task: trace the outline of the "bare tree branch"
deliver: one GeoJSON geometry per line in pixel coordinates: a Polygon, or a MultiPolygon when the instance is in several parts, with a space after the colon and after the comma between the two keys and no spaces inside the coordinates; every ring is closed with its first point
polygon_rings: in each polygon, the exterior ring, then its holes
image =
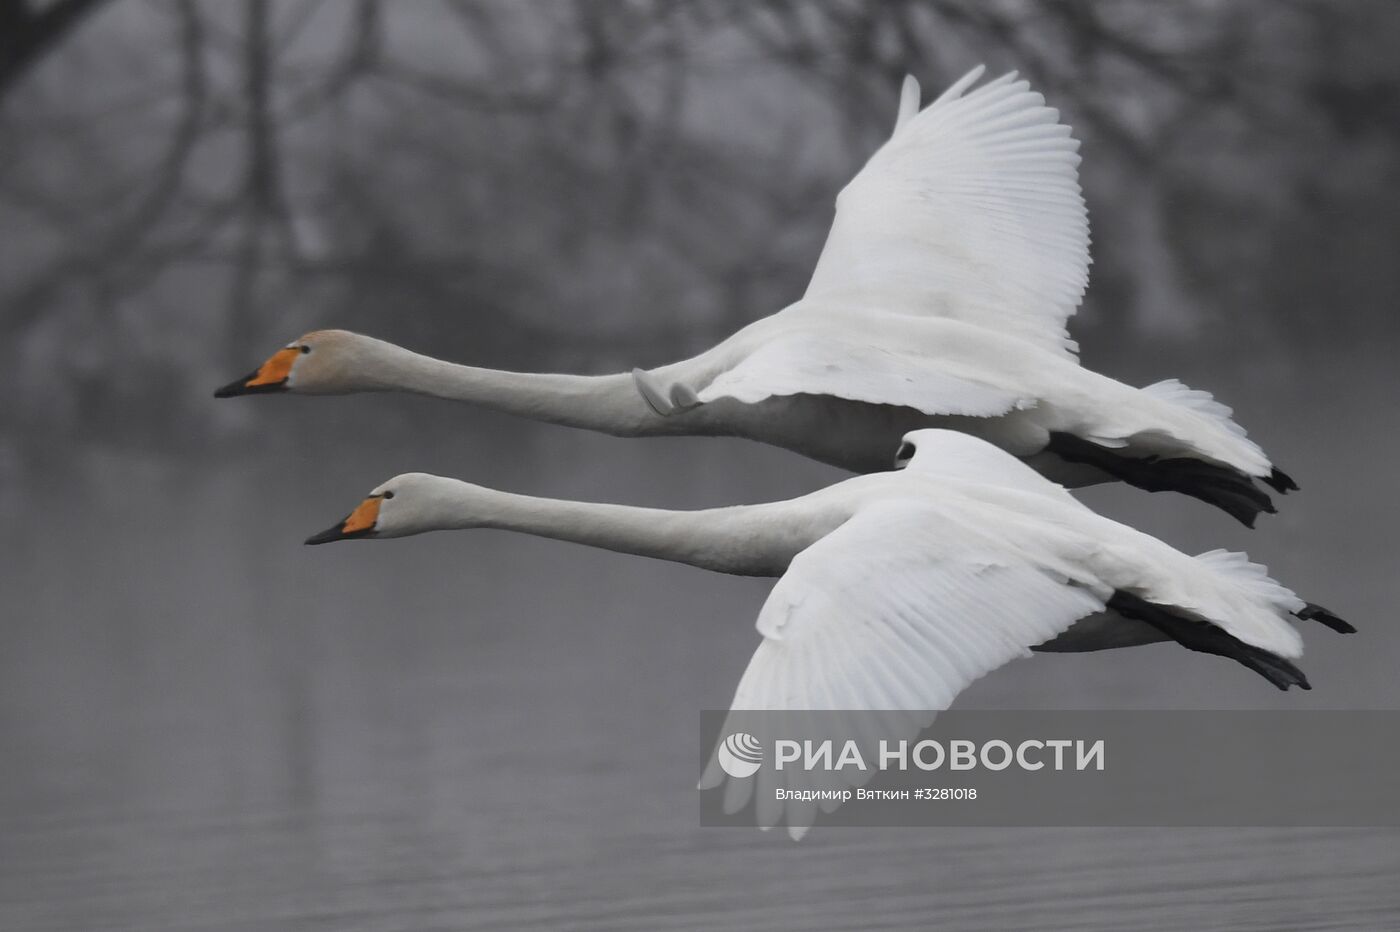
{"type": "Polygon", "coordinates": [[[36,11],[27,0],[0,0],[0,103],[21,80],[28,71],[82,21],[85,17],[99,6],[104,0],[60,0],[50,4],[41,11],[36,11]]]}

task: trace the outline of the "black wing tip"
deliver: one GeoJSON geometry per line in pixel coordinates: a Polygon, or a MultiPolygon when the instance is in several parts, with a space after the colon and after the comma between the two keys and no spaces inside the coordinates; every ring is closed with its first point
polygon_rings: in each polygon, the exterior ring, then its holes
{"type": "Polygon", "coordinates": [[[1357,633],[1357,628],[1326,608],[1314,603],[1307,603],[1305,607],[1295,614],[1300,619],[1316,621],[1334,631],[1344,634],[1357,633]]]}

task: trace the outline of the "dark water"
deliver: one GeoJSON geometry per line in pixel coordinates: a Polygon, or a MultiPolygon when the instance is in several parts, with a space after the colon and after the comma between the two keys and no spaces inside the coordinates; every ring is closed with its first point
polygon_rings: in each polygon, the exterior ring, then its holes
{"type": "MultiPolygon", "coordinates": [[[[774,834],[699,827],[694,785],[700,709],[725,705],[757,637],[751,625],[768,585],[542,541],[481,533],[438,534],[404,541],[302,548],[299,539],[333,521],[383,477],[423,467],[535,493],[696,506],[793,494],[836,475],[777,452],[724,441],[623,442],[542,428],[516,431],[444,408],[435,425],[447,439],[429,455],[371,448],[329,458],[296,446],[197,469],[114,455],[5,499],[5,619],[0,684],[0,929],[336,929],[587,928],[1400,929],[1400,833],[1356,830],[817,830],[797,846],[774,834]]],[[[1312,694],[1281,694],[1227,662],[1158,646],[1118,654],[1037,658],[996,672],[963,695],[964,707],[1395,708],[1394,562],[1373,491],[1385,484],[1384,464],[1357,463],[1350,483],[1303,494],[1255,536],[1191,505],[1115,491],[1094,492],[1094,502],[1192,549],[1246,545],[1304,593],[1345,608],[1364,630],[1353,639],[1306,629],[1312,694]]],[[[1316,416],[1280,456],[1303,477],[1329,474],[1324,450],[1346,428],[1316,416]]],[[[280,431],[313,409],[258,408],[267,431],[280,431]]]]}

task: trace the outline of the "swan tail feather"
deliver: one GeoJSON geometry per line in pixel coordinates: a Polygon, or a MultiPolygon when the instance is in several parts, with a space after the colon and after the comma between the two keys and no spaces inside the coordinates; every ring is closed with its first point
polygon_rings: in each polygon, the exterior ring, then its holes
{"type": "Polygon", "coordinates": [[[1233,409],[1213,397],[1209,392],[1190,388],[1179,380],[1174,378],[1160,381],[1144,387],[1140,390],[1163,401],[1170,402],[1195,411],[1213,420],[1230,433],[1240,437],[1246,436],[1244,429],[1233,420],[1233,409]]]}
{"type": "Polygon", "coordinates": [[[1233,420],[1233,409],[1216,399],[1208,392],[1191,388],[1176,379],[1167,379],[1142,388],[1143,394],[1193,413],[1200,427],[1178,438],[1198,452],[1215,460],[1230,463],[1247,475],[1262,480],[1281,494],[1297,489],[1296,483],[1285,473],[1273,466],[1265,453],[1254,441],[1248,439],[1246,430],[1233,420]]]}

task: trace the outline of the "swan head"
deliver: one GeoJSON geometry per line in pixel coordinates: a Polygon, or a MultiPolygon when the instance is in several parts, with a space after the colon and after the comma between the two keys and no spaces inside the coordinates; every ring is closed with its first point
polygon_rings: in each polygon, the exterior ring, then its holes
{"type": "Polygon", "coordinates": [[[253,372],[216,390],[213,397],[222,398],[245,395],[293,392],[316,394],[348,393],[381,387],[373,377],[383,359],[395,349],[391,344],[358,334],[341,330],[319,330],[305,334],[275,352],[253,372]]]}
{"type": "Polygon", "coordinates": [[[403,537],[438,529],[458,526],[457,522],[446,520],[449,505],[460,500],[462,491],[473,487],[459,481],[421,473],[409,473],[394,477],[378,486],[344,518],[325,530],[308,538],[304,543],[311,545],[347,540],[403,537]]]}

